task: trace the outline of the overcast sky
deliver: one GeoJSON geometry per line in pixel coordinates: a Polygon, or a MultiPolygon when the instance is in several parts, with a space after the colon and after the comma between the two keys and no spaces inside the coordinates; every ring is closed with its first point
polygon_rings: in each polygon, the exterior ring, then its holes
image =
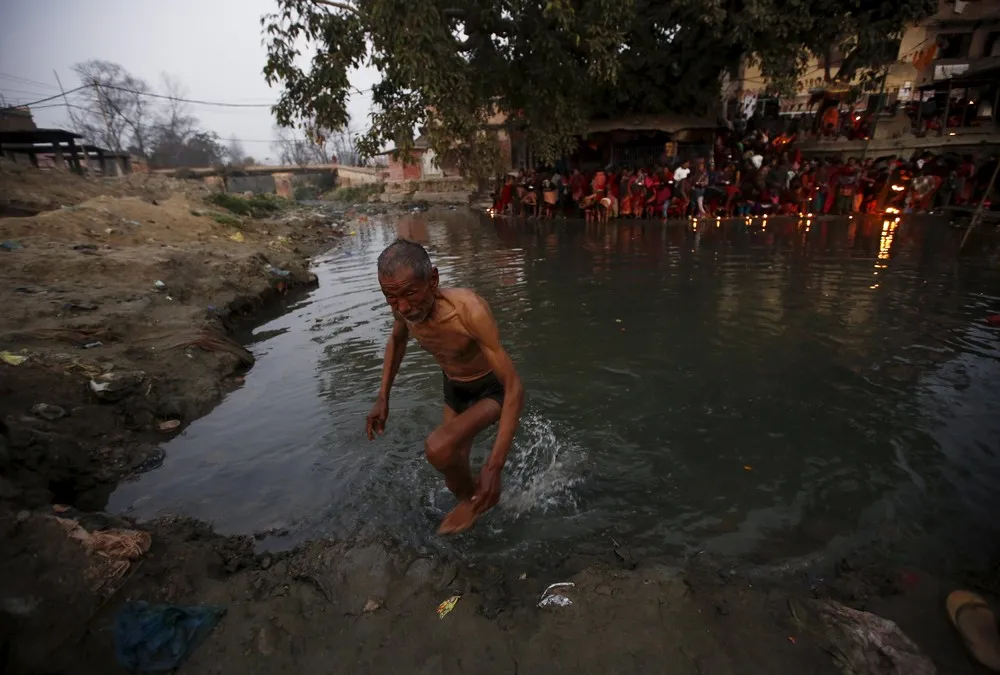
{"type": "MultiPolygon", "coordinates": [[[[274,10],[275,0],[0,0],[0,91],[7,105],[29,102],[60,93],[52,70],[57,71],[67,91],[80,84],[71,69],[73,64],[96,58],[118,63],[134,75],[145,79],[156,92],[163,92],[162,73],[170,74],[185,86],[188,98],[238,103],[270,103],[276,101],[279,92],[268,87],[262,74],[267,52],[262,43],[261,16],[274,10]]],[[[271,157],[274,122],[269,109],[230,109],[198,105],[191,108],[204,127],[227,139],[233,135],[243,140],[246,152],[259,160],[271,157]]],[[[351,128],[358,131],[367,129],[370,94],[355,94],[350,101],[351,128]]],[[[33,111],[39,127],[67,127],[66,109],[53,107],[33,111]]],[[[352,85],[366,91],[377,79],[374,69],[352,74],[352,85]]]]}

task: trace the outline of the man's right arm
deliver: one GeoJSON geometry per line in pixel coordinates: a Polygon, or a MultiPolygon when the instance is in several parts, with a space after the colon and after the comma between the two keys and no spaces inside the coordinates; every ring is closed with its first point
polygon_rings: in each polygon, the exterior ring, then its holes
{"type": "Polygon", "coordinates": [[[388,401],[390,390],[405,354],[409,336],[409,332],[405,322],[397,318],[394,322],[392,332],[386,347],[383,365],[381,384],[378,397],[381,400],[388,401]]]}

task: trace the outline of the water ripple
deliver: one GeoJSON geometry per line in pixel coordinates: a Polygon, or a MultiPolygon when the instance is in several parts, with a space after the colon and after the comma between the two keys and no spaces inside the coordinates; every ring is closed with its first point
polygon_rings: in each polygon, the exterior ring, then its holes
{"type": "MultiPolygon", "coordinates": [[[[169,445],[164,467],[118,489],[111,507],[145,517],[173,511],[210,519],[224,532],[252,532],[277,526],[290,528],[285,545],[313,536],[345,534],[364,523],[375,523],[418,545],[451,549],[464,555],[538,556],[603,545],[609,533],[641,553],[675,549],[708,550],[769,560],[813,553],[838,542],[952,531],[955,518],[980,533],[994,531],[1000,475],[1000,341],[981,319],[1000,310],[998,269],[980,254],[956,260],[954,232],[939,222],[846,222],[704,225],[521,223],[483,220],[459,211],[373,221],[315,267],[322,286],[258,329],[249,344],[258,361],[243,387],[169,445]],[[391,321],[374,276],[376,255],[398,235],[416,239],[428,248],[445,284],[471,287],[489,302],[527,389],[527,409],[504,475],[504,500],[472,534],[456,540],[438,540],[432,532],[454,502],[422,455],[423,439],[441,417],[441,372],[435,361],[412,344],[394,388],[387,434],[372,444],[364,436],[364,419],[380,383],[382,356],[391,321]]],[[[475,466],[491,451],[491,434],[472,449],[475,466]]]]}

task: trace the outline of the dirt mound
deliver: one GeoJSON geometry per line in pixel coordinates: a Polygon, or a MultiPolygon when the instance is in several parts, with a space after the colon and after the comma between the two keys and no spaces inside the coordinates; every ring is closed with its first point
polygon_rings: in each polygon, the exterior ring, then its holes
{"type": "Polygon", "coordinates": [[[23,216],[74,205],[91,198],[103,195],[118,197],[133,196],[149,200],[162,199],[170,195],[183,193],[194,199],[208,195],[208,189],[200,180],[181,180],[156,174],[129,174],[122,177],[90,178],[66,171],[43,171],[17,164],[0,158],[0,216],[23,216]]]}
{"type": "Polygon", "coordinates": [[[0,219],[0,270],[0,349],[9,355],[0,365],[0,415],[5,449],[0,455],[0,497],[19,505],[40,506],[53,500],[98,507],[117,479],[148,464],[158,442],[210,408],[236,381],[238,373],[253,363],[251,355],[225,337],[231,317],[314,279],[307,269],[309,254],[333,244],[341,234],[320,220],[289,216],[266,222],[219,211],[185,189],[170,193],[179,182],[153,179],[136,185],[159,197],[135,196],[136,184],[86,180],[68,173],[21,170],[5,176],[10,194],[31,195],[34,204],[86,197],[78,203],[31,216],[0,219]],[[89,195],[110,188],[130,196],[89,195]]]}

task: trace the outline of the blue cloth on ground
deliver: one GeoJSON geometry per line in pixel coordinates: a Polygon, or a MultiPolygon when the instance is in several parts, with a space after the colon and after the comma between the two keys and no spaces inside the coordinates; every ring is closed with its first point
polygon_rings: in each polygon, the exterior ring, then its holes
{"type": "Polygon", "coordinates": [[[225,608],[216,606],[190,606],[164,605],[152,606],[142,601],[127,603],[115,618],[115,649],[118,662],[130,671],[143,674],[163,672],[178,668],[203,641],[225,613],[225,608]]]}

